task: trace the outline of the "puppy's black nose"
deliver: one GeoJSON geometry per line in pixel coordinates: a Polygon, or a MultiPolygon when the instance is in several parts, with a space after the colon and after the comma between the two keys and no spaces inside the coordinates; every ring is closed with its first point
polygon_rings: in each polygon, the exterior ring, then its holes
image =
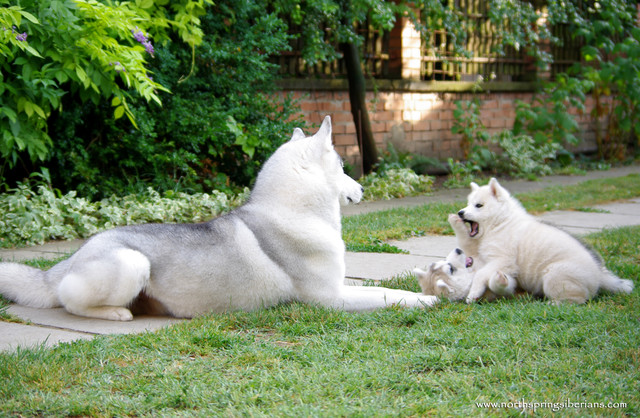
{"type": "Polygon", "coordinates": [[[365,187],[361,186],[361,192],[364,192],[364,188],[365,187]]]}
{"type": "Polygon", "coordinates": [[[456,248],[455,251],[457,255],[461,255],[463,251],[459,248],[456,248]]]}
{"type": "Polygon", "coordinates": [[[458,216],[461,218],[465,217],[464,216],[464,210],[460,210],[458,213],[458,216]]]}

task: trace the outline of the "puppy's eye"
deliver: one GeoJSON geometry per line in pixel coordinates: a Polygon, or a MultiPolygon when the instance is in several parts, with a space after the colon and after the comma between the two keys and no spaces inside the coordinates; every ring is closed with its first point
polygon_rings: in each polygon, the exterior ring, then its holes
{"type": "Polygon", "coordinates": [[[474,206],[477,208],[482,208],[483,206],[483,204],[479,203],[478,203],[474,206]]]}
{"type": "Polygon", "coordinates": [[[450,270],[450,274],[454,274],[456,270],[456,269],[453,265],[449,264],[450,270]]]}

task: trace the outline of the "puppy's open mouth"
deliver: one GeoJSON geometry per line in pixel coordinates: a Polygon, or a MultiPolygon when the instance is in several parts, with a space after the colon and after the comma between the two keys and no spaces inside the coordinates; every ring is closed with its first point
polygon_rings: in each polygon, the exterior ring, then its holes
{"type": "Polygon", "coordinates": [[[470,268],[473,264],[473,258],[471,257],[467,257],[465,261],[465,266],[466,268],[470,268]]]}
{"type": "Polygon", "coordinates": [[[469,224],[470,228],[469,235],[471,237],[475,237],[479,232],[479,224],[476,222],[468,220],[464,220],[465,223],[469,224]]]}

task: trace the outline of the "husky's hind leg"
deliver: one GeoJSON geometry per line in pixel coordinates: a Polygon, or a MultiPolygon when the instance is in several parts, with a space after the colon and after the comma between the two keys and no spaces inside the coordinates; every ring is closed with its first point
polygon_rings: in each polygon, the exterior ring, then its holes
{"type": "Polygon", "coordinates": [[[488,286],[491,291],[497,295],[504,296],[512,296],[515,292],[517,284],[516,280],[511,276],[501,271],[497,271],[489,280],[488,286]]]}
{"type": "Polygon", "coordinates": [[[593,293],[589,291],[586,285],[576,278],[568,276],[548,275],[544,278],[543,285],[543,291],[545,296],[550,299],[551,303],[557,305],[563,302],[567,302],[579,304],[584,303],[592,297],[593,293]]]}
{"type": "Polygon", "coordinates": [[[128,321],[133,319],[133,315],[127,307],[140,293],[148,283],[150,272],[150,262],[141,252],[129,249],[119,249],[105,254],[102,258],[73,266],[63,278],[58,288],[59,299],[68,312],[81,316],[111,320],[128,321]]]}

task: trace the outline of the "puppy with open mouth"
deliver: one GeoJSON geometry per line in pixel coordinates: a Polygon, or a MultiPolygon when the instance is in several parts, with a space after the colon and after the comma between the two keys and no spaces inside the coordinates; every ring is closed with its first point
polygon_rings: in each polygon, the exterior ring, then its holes
{"type": "Polygon", "coordinates": [[[599,290],[630,293],[633,288],[633,281],[619,278],[605,268],[599,255],[586,247],[578,240],[562,230],[540,222],[526,212],[519,202],[492,177],[488,185],[481,187],[472,182],[467,206],[449,218],[461,247],[475,258],[475,272],[466,302],[472,302],[483,296],[487,288],[502,294],[514,293],[516,286],[533,295],[544,296],[556,303],[564,302],[583,303],[595,296],[599,290]]]}

